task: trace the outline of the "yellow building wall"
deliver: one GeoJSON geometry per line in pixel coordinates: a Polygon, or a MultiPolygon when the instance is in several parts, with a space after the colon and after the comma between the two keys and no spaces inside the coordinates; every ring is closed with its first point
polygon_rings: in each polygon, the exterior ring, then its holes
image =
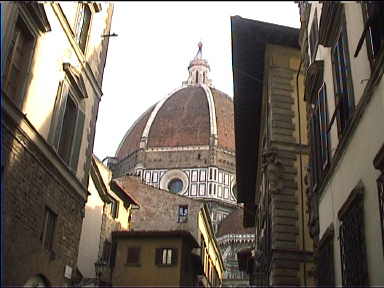
{"type": "Polygon", "coordinates": [[[116,253],[115,265],[112,276],[112,282],[113,286],[150,286],[154,287],[159,286],[180,286],[181,276],[182,240],[169,238],[170,239],[148,238],[137,238],[135,239],[119,239],[118,241],[116,253]],[[174,266],[157,266],[155,263],[155,248],[177,248],[177,264],[174,266]],[[127,251],[130,246],[140,247],[140,266],[132,266],[126,265],[127,251]]]}

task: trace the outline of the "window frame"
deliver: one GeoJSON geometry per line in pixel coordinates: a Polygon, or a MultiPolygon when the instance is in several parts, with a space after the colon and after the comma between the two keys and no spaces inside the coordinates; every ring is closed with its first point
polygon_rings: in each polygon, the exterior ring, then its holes
{"type": "Polygon", "coordinates": [[[84,101],[85,95],[81,95],[67,74],[64,79],[59,82],[58,91],[56,97],[52,115],[51,127],[49,132],[48,141],[53,147],[57,153],[58,157],[66,164],[69,169],[76,173],[77,171],[79,157],[81,146],[83,139],[83,134],[85,127],[85,105],[84,101]],[[70,152],[67,159],[64,159],[59,153],[59,148],[61,143],[61,139],[64,119],[68,97],[71,97],[71,101],[76,105],[76,118],[74,126],[74,138],[70,146],[70,152]]]}
{"type": "Polygon", "coordinates": [[[340,223],[339,227],[340,249],[342,280],[343,286],[356,286],[358,285],[369,286],[369,281],[367,263],[367,255],[365,233],[365,219],[363,195],[364,188],[362,182],[360,182],[353,190],[338,212],[338,219],[340,223]],[[353,230],[354,228],[358,229],[357,233],[353,230]],[[356,257],[358,257],[359,261],[355,261],[356,257]],[[353,249],[353,255],[350,253],[353,249]],[[355,241],[347,241],[352,239],[355,241]],[[348,259],[344,259],[347,255],[348,259]],[[351,257],[355,258],[352,261],[351,257]],[[358,280],[358,283],[353,282],[358,280]]]}
{"type": "MultiPolygon", "coordinates": [[[[375,1],[367,1],[361,3],[362,13],[364,23],[364,27],[354,55],[354,57],[357,57],[361,49],[362,44],[365,42],[367,51],[368,58],[370,62],[371,71],[375,71],[376,62],[379,58],[382,53],[384,53],[384,44],[378,44],[379,46],[375,54],[374,44],[372,38],[373,33],[372,32],[372,28],[379,26],[381,22],[373,22],[376,17],[380,18],[380,13],[384,14],[384,7],[382,3],[366,3],[369,2],[377,2],[375,1]],[[369,9],[368,4],[378,5],[380,6],[369,9]],[[377,14],[369,14],[373,9],[377,14]]],[[[380,43],[380,39],[384,40],[384,32],[380,38],[379,27],[376,32],[378,35],[374,34],[379,38],[378,40],[380,43]]],[[[381,17],[384,17],[382,14],[381,17]]]]}
{"type": "Polygon", "coordinates": [[[341,16],[342,18],[335,42],[331,49],[332,76],[334,87],[335,107],[335,111],[334,111],[337,122],[337,128],[339,141],[343,138],[351,122],[351,120],[355,110],[355,103],[350,60],[347,29],[344,9],[342,9],[341,16]]]}
{"type": "Polygon", "coordinates": [[[315,191],[325,175],[330,165],[331,150],[330,139],[329,118],[327,96],[327,87],[324,81],[313,100],[314,101],[309,126],[310,124],[311,141],[310,145],[311,153],[311,168],[312,190],[315,191]]]}
{"type": "Polygon", "coordinates": [[[314,62],[317,53],[319,42],[319,30],[318,21],[317,10],[315,7],[315,10],[311,26],[311,30],[310,30],[308,39],[309,43],[310,53],[310,63],[314,62]]]}
{"type": "Polygon", "coordinates": [[[180,223],[187,223],[188,221],[188,211],[189,213],[188,205],[179,205],[178,208],[178,218],[177,222],[180,223]]]}
{"type": "Polygon", "coordinates": [[[49,251],[53,251],[53,246],[55,238],[55,232],[57,224],[58,216],[54,211],[47,206],[45,206],[44,215],[43,225],[40,238],[42,245],[44,249],[49,251]],[[50,231],[52,232],[48,232],[49,227],[48,227],[50,218],[51,219],[52,219],[51,225],[52,227],[50,231]],[[49,233],[50,235],[47,234],[49,233]]]}
{"type": "Polygon", "coordinates": [[[140,255],[141,257],[141,247],[137,246],[128,246],[127,248],[125,265],[128,266],[141,266],[140,255]],[[130,258],[131,257],[133,258],[130,258]]]}
{"type": "Polygon", "coordinates": [[[8,36],[9,41],[6,55],[3,60],[5,61],[3,78],[4,80],[4,89],[5,93],[20,110],[25,100],[27,84],[31,81],[31,69],[35,54],[35,50],[38,39],[38,34],[29,24],[29,22],[20,10],[15,17],[16,19],[13,24],[9,34],[12,38],[12,41],[8,36]],[[20,36],[14,39],[15,34],[15,30],[19,24],[20,33],[26,38],[30,38],[28,44],[29,48],[24,50],[30,50],[28,56],[24,59],[22,64],[18,64],[20,70],[19,72],[21,75],[21,84],[17,90],[17,95],[13,96],[9,95],[9,87],[12,80],[12,72],[11,68],[15,65],[16,50],[20,41],[20,36]]]}
{"type": "Polygon", "coordinates": [[[92,24],[93,16],[93,10],[88,3],[78,3],[78,9],[77,11],[75,29],[74,28],[75,33],[74,37],[77,44],[79,48],[85,56],[88,47],[89,37],[90,32],[92,24]],[[84,27],[85,11],[89,11],[89,20],[87,26],[86,32],[83,31],[84,27]],[[83,40],[85,42],[80,42],[83,40]]]}
{"type": "Polygon", "coordinates": [[[157,265],[159,267],[167,267],[176,266],[177,264],[178,253],[178,249],[173,247],[162,247],[160,248],[156,248],[155,251],[155,265],[157,265]],[[166,254],[166,260],[164,264],[164,251],[166,254]],[[169,257],[170,257],[170,263],[166,263],[169,262],[167,261],[169,257]],[[169,255],[168,251],[169,253],[170,251],[170,256],[169,255]]]}

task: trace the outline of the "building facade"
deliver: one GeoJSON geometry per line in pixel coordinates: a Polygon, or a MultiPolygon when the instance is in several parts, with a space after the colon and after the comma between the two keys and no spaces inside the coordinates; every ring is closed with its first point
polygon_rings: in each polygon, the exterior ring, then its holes
{"type": "Polygon", "coordinates": [[[93,2],[81,3],[3,2],[2,7],[3,30],[2,37],[2,64],[1,70],[2,88],[2,177],[5,181],[2,205],[3,216],[5,261],[3,266],[5,279],[2,279],[2,285],[10,286],[35,285],[60,286],[69,284],[76,268],[78,249],[86,199],[89,173],[99,101],[102,95],[102,77],[106,60],[109,38],[100,36],[109,33],[113,10],[113,6],[107,3],[97,4],[93,2]]]}
{"type": "MultiPolygon", "coordinates": [[[[113,178],[117,178],[127,175],[137,175],[142,181],[148,185],[195,199],[201,199],[208,205],[213,226],[216,234],[223,219],[240,207],[236,202],[235,151],[233,116],[233,102],[231,98],[214,87],[209,77],[210,66],[202,56],[202,45],[200,42],[197,54],[188,66],[188,79],[163,99],[145,111],[126,133],[117,150],[115,157],[110,157],[108,164],[113,172],[113,178]]],[[[244,275],[231,268],[225,277],[235,278],[244,275]]],[[[247,278],[236,279],[245,285],[249,283],[247,278]]],[[[228,261],[224,259],[225,267],[228,261]]]]}
{"type": "Polygon", "coordinates": [[[301,19],[300,42],[305,74],[305,93],[304,98],[308,104],[308,137],[311,150],[309,165],[310,172],[308,192],[310,207],[309,227],[316,246],[318,285],[341,286],[379,286],[384,284],[384,276],[381,270],[384,266],[383,239],[383,151],[384,135],[381,128],[384,118],[384,83],[382,79],[383,72],[384,50],[384,6],[379,2],[313,2],[309,3],[299,1],[301,19]]]}
{"type": "Polygon", "coordinates": [[[95,269],[95,263],[99,261],[105,264],[106,268],[110,268],[112,249],[112,231],[130,230],[130,225],[132,213],[132,209],[138,209],[139,205],[126,190],[121,187],[116,181],[111,181],[112,177],[111,171],[98,159],[93,154],[90,173],[91,175],[88,188],[89,193],[86,204],[79,247],[78,260],[77,266],[82,279],[78,281],[82,287],[91,283],[96,283],[100,280],[107,284],[111,282],[109,269],[104,270],[102,275],[97,275],[95,269]]]}
{"type": "MultiPolygon", "coordinates": [[[[300,52],[298,42],[299,30],[293,28],[242,18],[235,16],[231,18],[232,30],[232,45],[234,84],[235,128],[236,136],[236,165],[238,196],[238,202],[244,203],[244,223],[246,227],[254,227],[256,240],[254,252],[248,254],[255,265],[249,265],[248,261],[242,267],[251,267],[251,284],[266,286],[290,285],[295,286],[313,286],[313,244],[306,224],[308,220],[306,197],[306,183],[308,159],[306,105],[302,96],[304,92],[303,77],[300,73],[300,52]]],[[[239,251],[241,255],[245,251],[239,251]]]]}
{"type": "Polygon", "coordinates": [[[143,285],[211,287],[220,286],[222,282],[224,269],[222,257],[215,237],[208,207],[203,201],[156,188],[142,182],[137,176],[124,176],[115,180],[123,189],[128,191],[139,203],[140,209],[133,209],[131,221],[131,230],[114,233],[115,237],[112,245],[116,245],[115,260],[112,264],[112,285],[143,285]],[[130,253],[136,259],[126,267],[124,262],[130,253]],[[157,254],[164,255],[164,259],[157,254]],[[129,250],[131,245],[134,249],[129,250]],[[169,255],[170,259],[166,260],[169,255]]]}

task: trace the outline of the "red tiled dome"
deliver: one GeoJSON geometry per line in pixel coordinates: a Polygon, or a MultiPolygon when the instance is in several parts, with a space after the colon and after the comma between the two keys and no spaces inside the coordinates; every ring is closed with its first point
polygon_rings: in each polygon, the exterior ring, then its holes
{"type": "MultiPolygon", "coordinates": [[[[116,153],[116,157],[120,160],[139,149],[141,138],[147,136],[147,148],[162,147],[173,147],[190,146],[209,145],[211,135],[214,130],[212,127],[208,97],[205,90],[202,86],[187,86],[178,90],[166,99],[163,103],[159,102],[146,111],[134,124],[123,139],[116,153]]],[[[215,111],[217,132],[218,146],[223,149],[235,152],[233,114],[233,102],[231,98],[219,90],[204,86],[211,91],[215,111]]]]}

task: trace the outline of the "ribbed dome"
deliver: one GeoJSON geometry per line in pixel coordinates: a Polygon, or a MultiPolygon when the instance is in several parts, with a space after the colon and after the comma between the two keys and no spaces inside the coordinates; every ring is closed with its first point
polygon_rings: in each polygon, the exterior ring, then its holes
{"type": "Polygon", "coordinates": [[[176,90],[163,100],[150,107],[133,125],[127,132],[116,153],[116,157],[120,160],[142,147],[142,148],[177,147],[210,145],[212,139],[217,139],[216,145],[221,148],[233,152],[235,152],[233,114],[233,104],[232,99],[222,92],[206,85],[201,84],[199,85],[188,85],[176,90]]]}

